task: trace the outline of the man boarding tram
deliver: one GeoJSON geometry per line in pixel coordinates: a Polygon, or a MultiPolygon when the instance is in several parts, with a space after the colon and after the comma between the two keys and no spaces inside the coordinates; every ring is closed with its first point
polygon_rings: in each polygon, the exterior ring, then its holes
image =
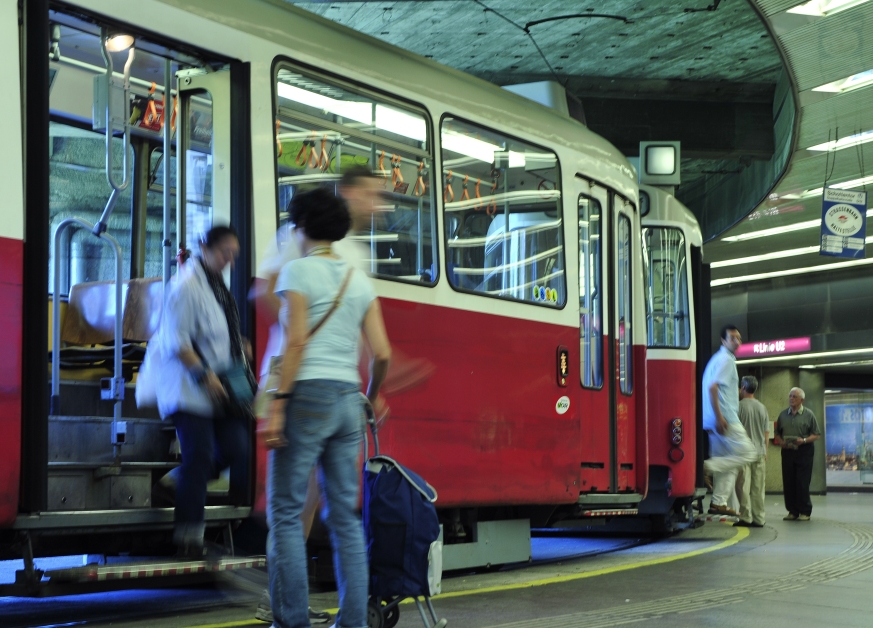
{"type": "Polygon", "coordinates": [[[709,437],[710,453],[711,457],[704,462],[704,471],[714,477],[713,490],[709,514],[739,516],[727,504],[736,482],[737,475],[740,468],[755,461],[757,452],[738,417],[739,401],[739,385],[735,354],[742,342],[741,334],[735,326],[727,325],[721,331],[721,348],[712,356],[704,372],[702,386],[703,427],[709,437]]]}

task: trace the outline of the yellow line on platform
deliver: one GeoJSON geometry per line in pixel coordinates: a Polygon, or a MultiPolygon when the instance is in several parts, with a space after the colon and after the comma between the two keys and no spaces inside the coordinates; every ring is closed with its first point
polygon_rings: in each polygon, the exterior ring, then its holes
{"type": "MultiPolygon", "coordinates": [[[[689,558],[719,550],[734,545],[749,535],[749,528],[739,527],[733,537],[715,545],[678,555],[651,559],[634,563],[605,568],[581,573],[529,581],[527,582],[445,593],[432,597],[433,600],[443,599],[494,592],[499,592],[548,585],[605,575],[650,566],[658,565],[689,558]]],[[[403,602],[411,602],[411,599],[403,602]]]]}
{"type": "MultiPolygon", "coordinates": [[[[733,537],[712,546],[695,550],[677,555],[657,558],[575,574],[547,578],[519,583],[444,593],[433,597],[432,600],[437,600],[496,592],[508,591],[573,581],[651,566],[660,565],[709,553],[729,547],[739,542],[749,536],[749,528],[739,527],[733,537]]],[[[191,628],[233,628],[245,626],[267,626],[262,622],[255,620],[240,621],[216,624],[199,625],[191,628]]],[[[339,609],[324,609],[335,616],[339,609]]],[[[409,598],[400,603],[404,604],[412,603],[413,599],[409,598]]]]}

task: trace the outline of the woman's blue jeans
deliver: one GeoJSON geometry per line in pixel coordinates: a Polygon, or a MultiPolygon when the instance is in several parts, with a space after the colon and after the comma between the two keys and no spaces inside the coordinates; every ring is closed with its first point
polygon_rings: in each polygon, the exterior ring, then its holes
{"type": "Polygon", "coordinates": [[[271,599],[274,625],[278,628],[308,628],[308,585],[306,551],[301,518],[310,472],[317,462],[320,466],[319,482],[323,506],[322,516],[329,530],[334,556],[334,565],[340,600],[340,608],[335,626],[345,628],[367,628],[366,610],[369,576],[361,521],[357,513],[360,483],[358,460],[361,446],[364,415],[358,386],[347,382],[327,380],[303,380],[296,383],[292,399],[287,403],[285,433],[289,446],[270,452],[268,483],[268,520],[270,527],[268,550],[271,599]]]}

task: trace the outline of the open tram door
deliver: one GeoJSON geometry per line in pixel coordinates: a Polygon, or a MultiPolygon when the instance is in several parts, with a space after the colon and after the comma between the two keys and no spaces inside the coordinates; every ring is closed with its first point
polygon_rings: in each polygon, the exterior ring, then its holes
{"type": "MultiPolygon", "coordinates": [[[[136,407],[133,382],[162,312],[161,273],[168,279],[173,256],[193,215],[234,224],[247,243],[249,119],[249,66],[116,23],[108,24],[100,16],[53,6],[47,11],[28,11],[24,27],[34,42],[51,33],[55,52],[46,60],[44,45],[27,53],[28,68],[53,80],[33,80],[44,87],[29,90],[24,131],[33,181],[39,175],[45,184],[28,183],[28,245],[25,262],[29,277],[24,283],[24,335],[32,344],[22,369],[21,489],[11,532],[0,538],[0,556],[24,557],[25,567],[14,594],[46,593],[73,582],[166,575],[178,570],[174,559],[163,560],[160,568],[136,571],[104,564],[44,574],[34,567],[33,557],[87,554],[101,556],[163,556],[172,552],[173,504],[157,502],[156,483],[179,465],[172,425],[160,419],[156,409],[136,407]],[[231,96],[242,104],[231,116],[231,96]],[[111,33],[126,35],[116,48],[111,33]]],[[[215,491],[207,500],[205,520],[212,541],[250,513],[250,503],[231,503],[226,491],[215,491]]],[[[244,300],[250,264],[243,258],[231,280],[231,289],[244,300]]]]}
{"type": "Polygon", "coordinates": [[[577,176],[577,193],[579,260],[579,282],[581,439],[580,444],[581,477],[579,502],[585,515],[596,516],[614,511],[618,514],[635,514],[633,507],[646,493],[645,427],[644,405],[637,402],[645,385],[641,379],[644,348],[636,339],[638,315],[638,305],[633,297],[635,277],[639,276],[637,250],[638,217],[632,204],[596,182],[577,176]]]}

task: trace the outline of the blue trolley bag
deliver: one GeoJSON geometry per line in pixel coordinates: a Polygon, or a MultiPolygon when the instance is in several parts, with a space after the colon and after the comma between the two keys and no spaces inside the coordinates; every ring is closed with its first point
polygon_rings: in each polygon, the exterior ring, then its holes
{"type": "Polygon", "coordinates": [[[437,491],[418,475],[387,456],[376,455],[366,462],[364,476],[363,518],[370,566],[370,596],[381,598],[429,596],[439,593],[442,567],[441,543],[438,541],[440,530],[435,504],[437,491]]]}

